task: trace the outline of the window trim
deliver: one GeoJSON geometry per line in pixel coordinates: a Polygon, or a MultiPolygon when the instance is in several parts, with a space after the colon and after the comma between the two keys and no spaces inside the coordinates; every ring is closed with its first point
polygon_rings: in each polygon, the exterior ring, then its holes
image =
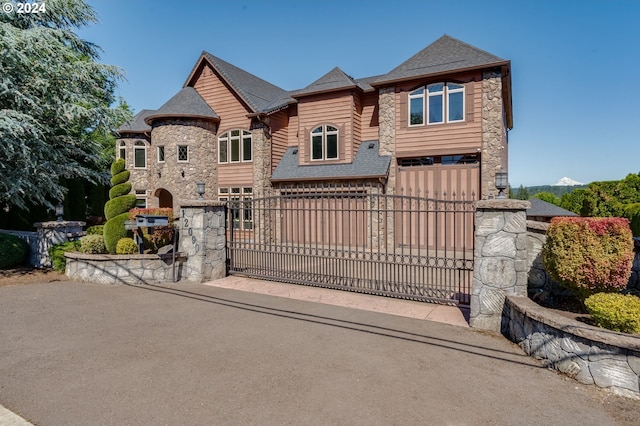
{"type": "Polygon", "coordinates": [[[313,127],[309,134],[309,160],[313,162],[324,161],[332,161],[339,160],[340,156],[340,133],[339,126],[328,123],[326,123],[313,127]],[[316,137],[321,136],[322,158],[314,158],[313,141],[314,136],[316,137]],[[335,136],[336,146],[335,150],[336,152],[336,157],[327,157],[328,147],[328,136],[335,136]],[[328,130],[328,127],[330,127],[336,130],[328,130]],[[315,131],[321,129],[320,133],[315,131]]]}
{"type": "Polygon", "coordinates": [[[177,162],[178,163],[189,163],[189,156],[190,158],[189,151],[189,145],[178,145],[176,146],[177,150],[176,152],[177,158],[176,156],[177,162]],[[186,160],[181,160],[180,157],[180,149],[181,147],[185,147],[186,149],[186,160]]]}
{"type": "Polygon", "coordinates": [[[235,129],[230,129],[221,134],[218,138],[218,153],[217,157],[218,164],[225,164],[248,163],[253,162],[253,135],[251,131],[239,128],[233,128],[235,129]],[[232,160],[232,144],[237,141],[238,145],[238,160],[232,160]],[[221,161],[222,144],[225,144],[225,161],[221,161]],[[245,140],[249,140],[249,157],[247,158],[247,151],[245,145],[245,140]],[[237,136],[232,135],[233,132],[238,132],[237,136]]]}
{"type": "Polygon", "coordinates": [[[244,187],[239,186],[235,187],[218,187],[218,201],[231,203],[230,202],[236,203],[240,206],[237,217],[231,218],[234,222],[234,229],[250,231],[254,229],[254,223],[253,210],[244,207],[249,205],[254,196],[253,187],[244,187]],[[237,220],[237,228],[235,225],[237,220]]]}
{"type": "Polygon", "coordinates": [[[409,92],[407,96],[407,127],[415,127],[439,125],[444,124],[465,122],[467,119],[466,103],[467,85],[462,83],[442,81],[427,84],[418,87],[409,92]],[[450,120],[450,114],[451,96],[457,93],[462,93],[462,104],[461,106],[462,118],[457,120],[450,120]],[[422,99],[422,123],[418,124],[412,124],[411,113],[411,101],[414,99],[422,99]],[[432,122],[430,118],[431,112],[430,98],[440,97],[442,105],[442,120],[432,122]],[[428,89],[442,84],[442,90],[431,94],[428,89]]]}
{"type": "Polygon", "coordinates": [[[119,146],[118,155],[120,156],[117,158],[121,159],[124,159],[126,162],[126,142],[124,141],[120,141],[119,146]]]}
{"type": "Polygon", "coordinates": [[[425,87],[423,86],[416,89],[409,93],[408,102],[408,123],[409,127],[422,126],[425,124],[425,110],[426,112],[425,103],[425,87]],[[421,118],[422,123],[412,123],[412,113],[411,108],[412,102],[411,104],[412,99],[421,99],[421,103],[422,109],[421,113],[422,117],[421,118]],[[415,93],[420,91],[422,93],[415,93]]]}
{"type": "Polygon", "coordinates": [[[159,163],[163,163],[166,161],[165,152],[165,146],[163,145],[159,145],[161,146],[157,146],[157,151],[156,149],[157,157],[157,162],[159,163]],[[162,151],[162,156],[160,154],[162,151]]]}
{"type": "Polygon", "coordinates": [[[147,146],[144,142],[140,141],[136,141],[134,144],[133,153],[134,151],[133,160],[133,168],[136,169],[140,170],[147,169],[147,146]],[[137,153],[139,150],[143,150],[143,155],[144,165],[142,166],[138,166],[137,163],[137,153]]]}

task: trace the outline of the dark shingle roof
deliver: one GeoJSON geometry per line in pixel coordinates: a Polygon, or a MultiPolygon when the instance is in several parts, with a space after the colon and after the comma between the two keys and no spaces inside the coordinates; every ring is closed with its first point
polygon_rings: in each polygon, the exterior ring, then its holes
{"type": "Polygon", "coordinates": [[[290,99],[287,91],[278,87],[223,60],[207,52],[203,52],[203,55],[241,97],[254,112],[262,112],[266,107],[277,108],[273,103],[277,100],[282,99],[286,100],[285,106],[290,99]]]}
{"type": "Polygon", "coordinates": [[[566,216],[578,216],[576,213],[569,211],[550,203],[537,198],[529,199],[531,206],[526,212],[527,216],[547,217],[566,216]]]}
{"type": "Polygon", "coordinates": [[[349,76],[342,71],[339,67],[335,67],[329,72],[314,82],[302,89],[291,93],[291,96],[296,97],[318,93],[326,92],[343,89],[354,88],[357,86],[356,82],[349,76]]]}
{"type": "Polygon", "coordinates": [[[353,162],[348,164],[323,164],[301,165],[299,163],[298,147],[292,147],[288,148],[272,175],[272,181],[305,180],[339,179],[358,178],[374,178],[387,176],[391,159],[391,156],[379,156],[379,145],[378,141],[363,141],[360,146],[353,162]]]}
{"type": "Polygon", "coordinates": [[[443,73],[457,70],[477,68],[490,65],[504,64],[508,61],[449,36],[445,35],[440,38],[388,73],[376,80],[373,84],[386,83],[405,80],[417,77],[443,73]]]}
{"type": "Polygon", "coordinates": [[[190,87],[185,87],[168,101],[159,109],[146,117],[145,122],[149,124],[154,119],[162,117],[181,117],[200,118],[217,120],[219,117],[204,100],[194,88],[190,87]]]}
{"type": "Polygon", "coordinates": [[[144,109],[139,112],[128,122],[119,127],[116,131],[120,134],[129,133],[140,133],[149,132],[152,128],[144,121],[147,117],[155,112],[155,110],[144,109]]]}

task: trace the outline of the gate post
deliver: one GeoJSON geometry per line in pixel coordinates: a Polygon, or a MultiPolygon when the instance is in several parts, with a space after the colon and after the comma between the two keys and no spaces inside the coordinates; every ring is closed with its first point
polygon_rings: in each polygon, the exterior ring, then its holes
{"type": "Polygon", "coordinates": [[[225,225],[226,203],[222,202],[206,200],[202,201],[194,200],[181,200],[178,250],[188,255],[184,267],[183,275],[188,281],[203,282],[222,278],[226,276],[226,229],[225,225]]]}
{"type": "Polygon", "coordinates": [[[530,201],[502,199],[476,201],[474,268],[470,307],[470,326],[477,328],[500,332],[503,308],[506,294],[527,297],[527,244],[526,209],[530,207],[530,201]]]}

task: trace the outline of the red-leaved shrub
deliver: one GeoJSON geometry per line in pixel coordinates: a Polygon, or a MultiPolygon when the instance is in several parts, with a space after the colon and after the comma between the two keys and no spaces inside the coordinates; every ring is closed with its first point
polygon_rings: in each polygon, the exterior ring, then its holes
{"type": "Polygon", "coordinates": [[[597,292],[618,291],[626,286],[631,272],[633,257],[633,241],[628,219],[619,218],[556,217],[552,221],[547,232],[546,241],[542,251],[543,264],[548,273],[557,281],[571,290],[583,300],[590,295],[597,292]]]}
{"type": "Polygon", "coordinates": [[[155,253],[159,248],[172,243],[175,230],[172,224],[173,222],[173,208],[134,208],[129,211],[129,216],[130,220],[135,220],[135,215],[151,215],[168,216],[169,226],[162,226],[150,228],[142,228],[143,234],[143,239],[146,247],[155,253]]]}

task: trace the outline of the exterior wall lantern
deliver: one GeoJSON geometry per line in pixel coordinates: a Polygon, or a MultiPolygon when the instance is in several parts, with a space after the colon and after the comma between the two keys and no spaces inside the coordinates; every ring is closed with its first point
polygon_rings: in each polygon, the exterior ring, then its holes
{"type": "Polygon", "coordinates": [[[203,200],[203,196],[205,192],[205,183],[203,182],[197,182],[196,185],[196,192],[199,196],[198,200],[203,200]]]}
{"type": "Polygon", "coordinates": [[[504,190],[508,187],[508,173],[501,170],[501,171],[495,173],[495,185],[496,187],[499,191],[497,198],[500,199],[505,199],[506,197],[504,190]]]}
{"type": "Polygon", "coordinates": [[[59,222],[63,222],[64,207],[61,201],[55,207],[55,213],[57,217],[57,221],[59,222]]]}

